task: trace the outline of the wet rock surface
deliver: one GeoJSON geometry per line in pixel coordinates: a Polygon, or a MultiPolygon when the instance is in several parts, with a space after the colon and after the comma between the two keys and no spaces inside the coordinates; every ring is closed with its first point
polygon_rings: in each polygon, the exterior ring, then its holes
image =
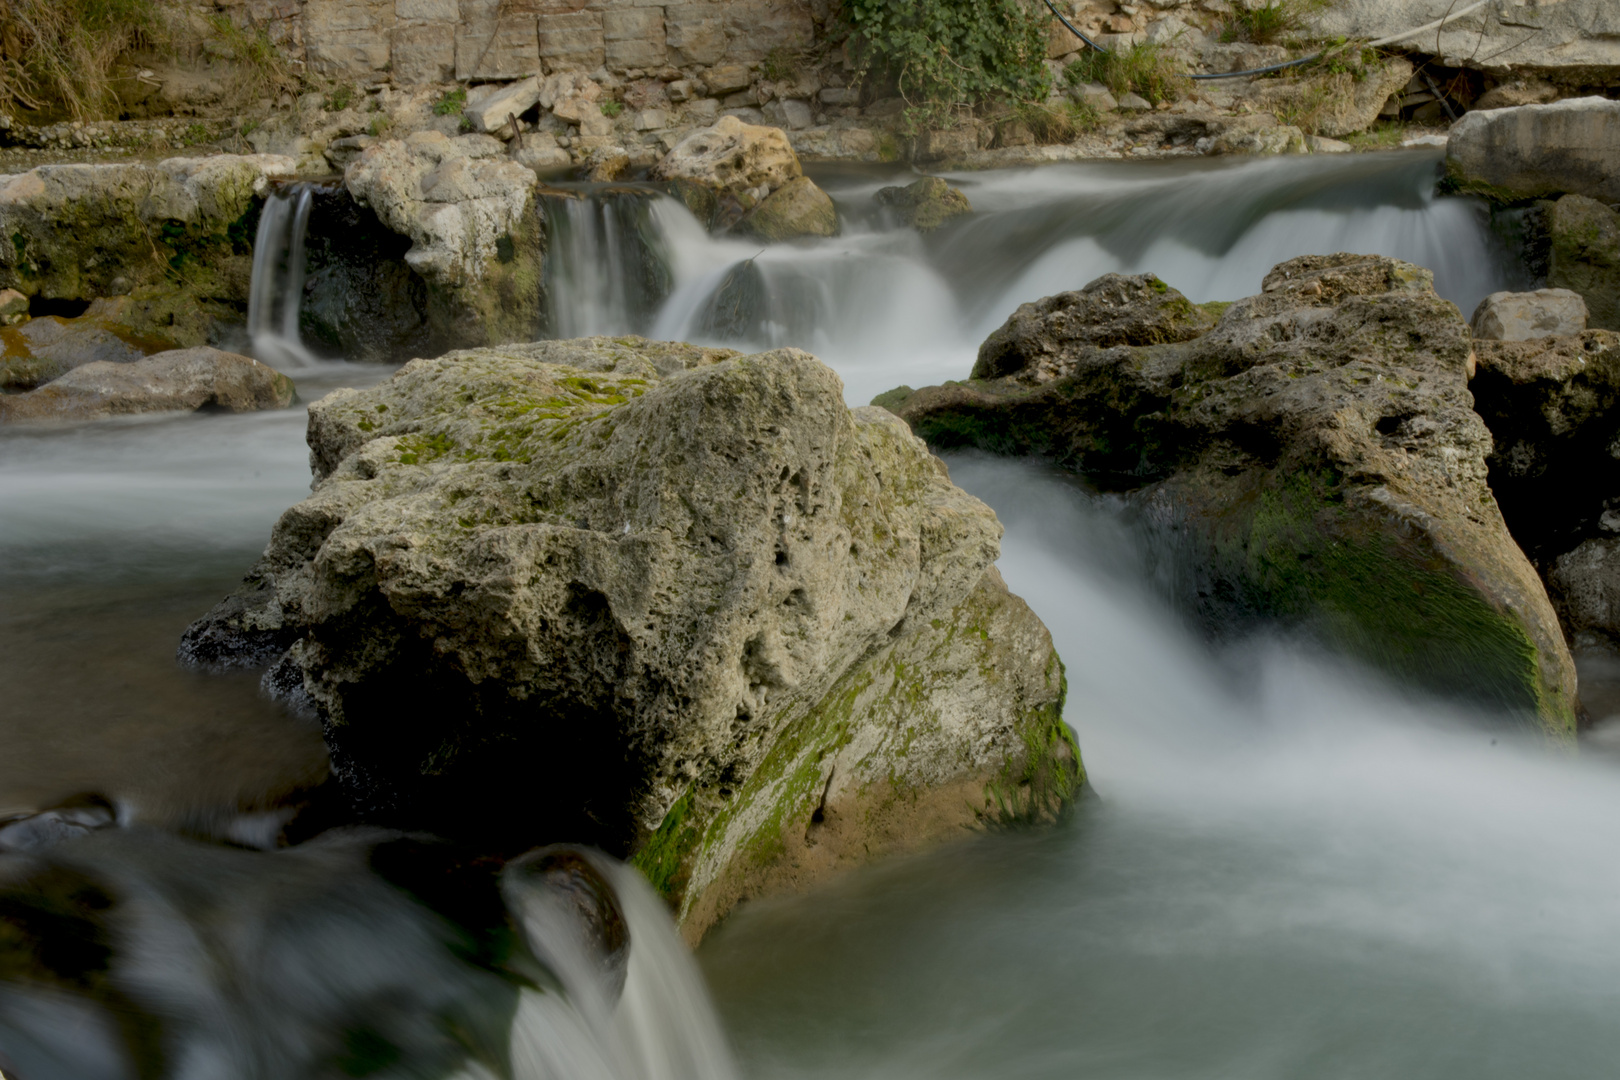
{"type": "Polygon", "coordinates": [[[385,819],[551,833],[630,853],[696,936],[740,898],[800,884],[883,852],[913,848],[999,816],[1048,817],[1075,792],[1079,756],[1060,718],[1062,670],[1044,627],[991,570],[1001,529],[988,508],[951,485],[938,461],[887,411],[846,409],[839,380],[811,356],[788,349],[756,356],[636,339],[585,339],[465,352],[411,364],[373,391],[335,393],[310,408],[315,494],[282,516],[264,556],[235,596],[188,631],[181,657],[220,665],[294,640],[265,683],[323,716],[336,768],[364,813],[385,819]]]}
{"type": "MultiPolygon", "coordinates": [[[[1106,490],[1125,492],[1139,512],[1175,536],[1176,592],[1217,630],[1264,618],[1298,625],[1390,672],[1537,716],[1554,731],[1574,729],[1574,669],[1543,585],[1510,534],[1485,479],[1492,439],[1467,393],[1471,336],[1456,307],[1434,295],[1429,271],[1387,258],[1336,254],[1290,260],[1268,274],[1261,294],[1229,305],[1206,334],[1160,344],[1141,331],[1106,347],[1083,340],[1037,353],[1032,376],[1009,364],[998,378],[925,388],[889,405],[936,446],[970,445],[1005,453],[1046,453],[1106,490]]],[[[1025,314],[1034,331],[1018,332],[1019,315],[998,334],[1041,341],[1042,323],[1025,314]]],[[[1145,326],[1154,301],[1135,301],[1145,326]]]]}
{"type": "Polygon", "coordinates": [[[98,361],[79,366],[47,384],[24,394],[0,396],[0,423],[12,424],[86,420],[154,412],[191,411],[208,408],[237,412],[287,408],[295,398],[291,379],[253,359],[204,346],[183,350],[173,350],[121,363],[98,361]]]}
{"type": "Polygon", "coordinates": [[[93,302],[82,315],[71,317],[43,316],[0,328],[0,342],[5,347],[0,359],[0,389],[29,391],[84,365],[94,363],[127,364],[173,347],[175,342],[139,334],[120,319],[128,314],[129,304],[116,299],[93,302]]]}

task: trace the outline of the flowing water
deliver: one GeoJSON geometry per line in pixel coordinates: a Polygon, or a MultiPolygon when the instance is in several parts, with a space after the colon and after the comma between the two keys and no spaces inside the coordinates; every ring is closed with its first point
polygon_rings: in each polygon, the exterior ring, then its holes
{"type": "Polygon", "coordinates": [[[306,273],[305,249],[316,184],[298,183],[273,191],[264,203],[255,240],[247,325],[248,338],[255,358],[276,368],[292,370],[313,366],[317,359],[302,343],[299,325],[306,273]]]}
{"type": "MultiPolygon", "coordinates": [[[[1609,823],[1620,815],[1620,772],[1599,754],[1550,750],[1507,722],[1391,689],[1345,663],[1264,639],[1213,652],[1158,600],[1142,539],[1111,505],[1038,463],[961,456],[951,461],[955,479],[993,505],[1007,527],[1000,568],[1049,625],[1069,671],[1068,721],[1078,730],[1091,781],[1088,798],[1057,830],[989,836],[852,875],[810,896],[746,904],[711,936],[699,954],[745,1077],[772,1077],[1586,1077],[1608,1074],[1620,1048],[1620,946],[1620,870],[1609,823]]],[[[1210,164],[1102,164],[955,176],[980,213],[923,238],[886,221],[870,196],[895,176],[825,174],[846,226],[837,239],[765,247],[710,237],[671,199],[623,188],[553,204],[549,292],[554,330],[700,338],[751,348],[790,344],[813,350],[840,371],[853,404],[891,387],[966,377],[979,341],[1017,305],[1116,270],[1154,272],[1198,301],[1251,294],[1270,265],[1299,253],[1350,250],[1390,253],[1433,268],[1439,290],[1468,313],[1483,294],[1521,280],[1476,203],[1434,197],[1435,157],[1411,154],[1210,164]]],[[[297,798],[325,772],[319,732],[259,699],[253,678],[183,673],[171,661],[178,634],[250,565],[277,514],[308,491],[301,410],[277,414],[169,418],[0,434],[0,678],[6,689],[8,752],[0,757],[0,808],[38,806],[86,789],[108,793],[132,820],[181,825],[211,812],[260,813],[297,798]]],[[[631,982],[611,1022],[581,1003],[572,1022],[595,1032],[566,1044],[599,1064],[566,1066],[575,1076],[725,1078],[725,1050],[706,1034],[703,993],[680,968],[674,940],[651,936],[640,957],[663,973],[631,982]]],[[[303,399],[386,376],[381,368],[319,362],[295,372],[303,399]]],[[[513,1039],[529,1039],[537,1061],[558,1051],[562,1020],[521,1014],[513,1039]]],[[[627,907],[654,901],[621,882],[627,907]]]]}

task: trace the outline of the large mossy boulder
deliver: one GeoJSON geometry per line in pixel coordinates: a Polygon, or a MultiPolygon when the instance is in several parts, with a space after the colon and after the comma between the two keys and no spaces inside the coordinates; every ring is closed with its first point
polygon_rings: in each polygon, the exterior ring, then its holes
{"type": "Polygon", "coordinates": [[[876,202],[887,209],[905,224],[923,233],[931,232],[953,218],[973,213],[968,197],[939,177],[925,177],[908,185],[886,187],[878,190],[874,197],[876,202]]]}
{"type": "Polygon", "coordinates": [[[694,939],[739,898],[806,883],[841,866],[961,833],[964,826],[1053,815],[1077,791],[1079,754],[1061,718],[1064,673],[1045,628],[994,572],[1001,528],[989,508],[952,485],[941,463],[889,412],[845,407],[839,378],[811,356],[791,349],[756,355],[630,338],[599,338],[470,351],[412,363],[374,390],[338,392],[310,407],[314,494],[285,513],[242,588],[187,632],[181,657],[211,667],[275,657],[266,685],[323,717],[336,771],[369,818],[496,839],[514,849],[549,840],[584,841],[632,858],[675,905],[694,939]]]}
{"type": "Polygon", "coordinates": [[[1106,490],[1123,492],[1177,547],[1185,597],[1214,629],[1261,619],[1292,623],[1384,670],[1447,693],[1462,693],[1531,715],[1556,733],[1573,730],[1576,703],[1573,665],[1541,582],[1508,530],[1485,479],[1492,440],[1469,398],[1470,331],[1455,306],[1434,294],[1430,272],[1383,256],[1308,256],[1281,264],[1266,277],[1262,293],[1230,305],[1204,333],[1196,333],[1202,313],[1175,293],[1114,278],[1083,291],[1118,297],[1116,307],[1092,302],[1104,324],[1126,328],[1091,341],[1071,302],[1023,310],[986,344],[987,354],[1026,357],[1034,377],[1008,359],[979,362],[1000,377],[919,390],[890,405],[921,435],[938,446],[976,446],[1003,453],[1046,453],[1106,490]],[[1009,339],[1051,346],[1000,353],[1009,339]]]}
{"type": "Polygon", "coordinates": [[[125,324],[136,334],[161,337],[183,346],[203,345],[219,335],[219,324],[239,323],[249,295],[254,234],[262,201],[273,181],[294,176],[296,163],[289,157],[217,155],[206,158],[169,160],[157,163],[47,165],[0,180],[0,289],[13,288],[32,298],[73,302],[120,296],[126,304],[125,324]]]}
{"type": "Polygon", "coordinates": [[[805,175],[785,131],[774,127],[747,124],[729,115],[707,128],[693,132],[672,148],[651,170],[652,179],[668,182],[672,195],[684,203],[705,226],[717,232],[733,231],[770,243],[805,237],[834,235],[838,228],[836,209],[830,197],[805,175]]]}

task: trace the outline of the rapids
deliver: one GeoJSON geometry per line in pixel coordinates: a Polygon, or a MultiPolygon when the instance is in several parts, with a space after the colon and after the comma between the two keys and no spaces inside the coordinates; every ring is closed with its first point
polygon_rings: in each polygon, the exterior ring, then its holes
{"type": "MultiPolygon", "coordinates": [[[[1550,750],[1506,721],[1482,724],[1445,702],[1415,698],[1339,661],[1269,638],[1212,650],[1160,601],[1148,541],[1106,501],[1036,462],[956,456],[952,476],[992,505],[1007,527],[1000,569],[1049,625],[1069,669],[1068,722],[1079,731],[1090,794],[1061,828],[992,836],[853,874],[813,895],[744,905],[698,953],[744,1076],[761,1078],[1364,1077],[1603,1076],[1618,1053],[1620,877],[1608,823],[1620,814],[1620,771],[1601,754],[1550,750]]],[[[1019,304],[1116,270],[1153,272],[1197,301],[1249,295],[1272,264],[1297,254],[1347,249],[1395,255],[1433,268],[1439,290],[1468,314],[1481,296],[1524,279],[1478,203],[1435,197],[1436,157],[1410,153],[1226,163],[1105,163],[955,176],[980,213],[925,238],[891,226],[870,197],[900,174],[818,173],[845,218],[842,237],[766,248],[708,237],[674,201],[643,191],[585,189],[554,208],[547,284],[554,331],[705,338],[749,349],[791,344],[816,352],[842,375],[852,405],[894,386],[966,377],[979,341],[1019,304]]],[[[326,766],[318,730],[259,698],[253,676],[199,676],[172,664],[177,637],[253,561],[277,515],[309,487],[302,409],[277,414],[176,416],[0,434],[0,673],[5,688],[7,752],[0,756],[0,811],[100,790],[132,821],[171,826],[274,811],[318,782],[326,766]]],[[[579,1006],[591,1076],[723,1078],[730,1070],[673,938],[650,934],[614,1021],[579,1006]]],[[[301,399],[386,377],[387,369],[297,357],[301,399]]],[[[561,1019],[534,1016],[529,1002],[513,1043],[553,1054],[561,1019]]],[[[297,203],[282,208],[274,270],[291,282],[297,203]]],[[[263,328],[287,348],[286,296],[266,286],[263,328]]],[[[654,919],[650,896],[622,886],[632,921],[654,919]]]]}

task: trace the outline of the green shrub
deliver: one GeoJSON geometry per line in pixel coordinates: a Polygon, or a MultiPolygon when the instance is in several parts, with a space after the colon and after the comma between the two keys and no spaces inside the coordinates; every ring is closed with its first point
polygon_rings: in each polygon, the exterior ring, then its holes
{"type": "Polygon", "coordinates": [[[769,50],[762,61],[760,71],[766,79],[774,81],[787,79],[794,75],[798,66],[796,57],[790,49],[779,46],[769,50]]]}
{"type": "Polygon", "coordinates": [[[622,102],[618,101],[605,101],[600,106],[600,110],[603,115],[610,118],[615,118],[622,114],[624,106],[622,102]]]}
{"type": "Polygon", "coordinates": [[[292,64],[271,41],[263,29],[248,29],[237,26],[228,16],[220,15],[208,18],[207,51],[225,59],[234,65],[233,82],[233,96],[242,101],[275,96],[283,91],[294,92],[300,87],[301,81],[292,64]]]}
{"type": "Polygon", "coordinates": [[[1089,103],[1075,102],[1064,102],[1056,105],[1032,103],[1023,103],[1015,109],[1015,117],[1026,124],[1038,143],[1045,145],[1067,143],[1082,133],[1094,130],[1101,125],[1101,116],[1097,109],[1089,103]]]}
{"type": "Polygon", "coordinates": [[[387,115],[380,115],[373,118],[368,126],[368,132],[372,137],[382,138],[392,126],[392,120],[387,115]]]}
{"type": "Polygon", "coordinates": [[[432,107],[433,113],[441,116],[461,114],[468,98],[466,88],[458,88],[444,93],[435,101],[432,107]]]}
{"type": "Polygon", "coordinates": [[[1050,84],[1044,64],[1048,32],[1045,7],[1023,5],[1019,0],[845,0],[839,11],[844,27],[855,40],[860,71],[889,78],[909,104],[912,122],[934,123],[956,111],[996,100],[1026,101],[1044,99],[1050,84]]]}
{"type": "Polygon", "coordinates": [[[331,90],[326,96],[323,103],[324,110],[328,112],[339,112],[348,108],[353,101],[356,89],[350,84],[340,84],[331,90]]]}
{"type": "Polygon", "coordinates": [[[1330,6],[1331,0],[1267,0],[1262,6],[1250,9],[1238,4],[1231,17],[1223,23],[1219,38],[1224,43],[1245,42],[1272,44],[1303,30],[1307,16],[1330,6]]]}
{"type": "Polygon", "coordinates": [[[1065,76],[1072,85],[1095,82],[1103,84],[1116,96],[1129,92],[1135,92],[1152,104],[1180,99],[1183,91],[1185,73],[1177,62],[1156,43],[1143,43],[1105,53],[1089,50],[1065,68],[1065,76]]]}

